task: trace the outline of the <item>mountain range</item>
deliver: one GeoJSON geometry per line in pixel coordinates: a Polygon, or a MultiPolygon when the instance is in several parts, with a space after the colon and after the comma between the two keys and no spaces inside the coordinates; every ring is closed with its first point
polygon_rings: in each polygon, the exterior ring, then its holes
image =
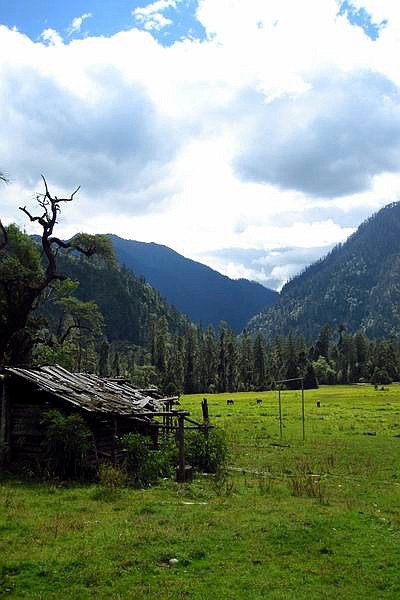
{"type": "Polygon", "coordinates": [[[400,201],[388,205],[361,224],[357,230],[342,244],[337,245],[327,256],[308,267],[284,286],[278,301],[251,319],[248,327],[252,333],[262,332],[270,340],[279,335],[286,335],[291,332],[302,334],[309,340],[315,339],[321,327],[328,323],[333,330],[343,324],[350,333],[361,329],[371,338],[399,335],[400,328],[400,201]]]}
{"type": "Polygon", "coordinates": [[[243,279],[234,280],[217,272],[204,264],[188,259],[171,249],[163,245],[123,239],[113,234],[108,234],[113,244],[119,263],[125,266],[137,277],[143,277],[149,283],[172,305],[179,311],[185,314],[194,322],[200,322],[205,328],[210,324],[217,328],[223,320],[238,334],[252,316],[277,300],[279,296],[277,292],[269,289],[258,283],[243,279]]]}
{"type": "MultiPolygon", "coordinates": [[[[169,333],[184,335],[187,329],[189,322],[187,318],[169,305],[151,285],[136,277],[126,267],[118,268],[74,255],[61,253],[57,259],[59,271],[79,284],[75,294],[78,299],[85,302],[94,300],[103,316],[105,328],[104,332],[109,342],[124,341],[144,347],[148,343],[151,324],[165,318],[169,333]]],[[[49,305],[47,316],[57,320],[57,313],[49,305]]]]}

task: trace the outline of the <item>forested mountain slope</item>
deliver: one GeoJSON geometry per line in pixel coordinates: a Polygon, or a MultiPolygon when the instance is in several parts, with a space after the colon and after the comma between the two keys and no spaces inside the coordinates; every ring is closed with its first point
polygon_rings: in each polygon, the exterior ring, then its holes
{"type": "Polygon", "coordinates": [[[168,302],[187,315],[192,321],[201,322],[205,328],[209,323],[216,327],[224,320],[237,334],[244,327],[249,318],[261,310],[267,305],[271,305],[279,297],[278,293],[254,282],[243,279],[233,280],[202,264],[184,257],[168,247],[154,243],[147,243],[122,239],[114,235],[110,235],[112,242],[120,263],[127,266],[137,277],[142,276],[166,298],[168,302]]]}
{"type": "Polygon", "coordinates": [[[156,321],[162,317],[166,318],[170,333],[184,334],[188,323],[187,318],[180,314],[164,300],[156,290],[142,280],[137,278],[126,268],[119,269],[75,256],[60,254],[57,261],[59,271],[73,280],[80,282],[75,294],[82,301],[95,301],[99,308],[104,318],[106,338],[110,341],[128,341],[134,344],[143,345],[147,342],[151,323],[156,321]]]}
{"type": "Polygon", "coordinates": [[[362,328],[372,338],[383,336],[398,335],[400,331],[400,202],[389,204],[359,226],[357,231],[348,238],[346,242],[337,246],[324,258],[310,266],[283,287],[279,301],[273,306],[256,315],[249,323],[250,330],[254,332],[262,332],[270,339],[277,335],[287,334],[291,331],[301,333],[309,339],[315,339],[322,325],[328,324],[333,328],[343,324],[350,333],[362,328]]]}

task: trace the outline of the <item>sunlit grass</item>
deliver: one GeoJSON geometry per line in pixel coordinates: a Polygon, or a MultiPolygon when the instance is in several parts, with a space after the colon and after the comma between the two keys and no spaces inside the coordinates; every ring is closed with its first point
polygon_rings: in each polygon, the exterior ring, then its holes
{"type": "MultiPolygon", "coordinates": [[[[283,439],[280,435],[276,392],[208,395],[211,420],[226,431],[231,451],[229,477],[198,476],[192,484],[179,485],[169,480],[147,490],[121,489],[115,494],[101,494],[97,486],[65,486],[4,481],[0,490],[0,560],[1,564],[0,593],[9,598],[187,598],[201,600],[217,597],[224,599],[318,599],[399,598],[400,530],[400,387],[392,385],[388,391],[375,390],[370,386],[338,386],[305,392],[306,440],[302,440],[300,392],[283,393],[283,439]],[[169,564],[171,557],[179,561],[174,567],[169,564]],[[234,404],[226,405],[227,398],[234,398],[234,404]]],[[[181,406],[200,419],[202,395],[183,397],[181,406]]]]}

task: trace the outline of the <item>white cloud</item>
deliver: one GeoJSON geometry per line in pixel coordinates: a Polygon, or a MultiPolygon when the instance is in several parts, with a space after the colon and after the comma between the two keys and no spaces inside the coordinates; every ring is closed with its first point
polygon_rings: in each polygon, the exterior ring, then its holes
{"type": "Polygon", "coordinates": [[[337,0],[308,0],[307,4],[288,0],[200,0],[198,15],[209,36],[203,42],[187,39],[164,48],[151,36],[151,30],[163,28],[177,4],[176,0],[160,0],[132,12],[141,30],[133,28],[110,37],[69,38],[65,43],[56,31],[46,30],[37,44],[19,32],[0,26],[0,107],[3,115],[0,139],[0,165],[17,183],[0,189],[2,211],[8,220],[18,213],[16,201],[26,203],[40,187],[40,172],[46,173],[53,190],[63,194],[82,184],[80,195],[64,212],[58,229],[67,236],[77,230],[111,231],[128,238],[163,243],[192,258],[202,260],[228,274],[248,277],[276,286],[352,232],[361,220],[388,202],[400,199],[400,90],[398,12],[393,2],[356,1],[371,13],[374,22],[388,21],[375,42],[359,27],[351,25],[345,15],[339,16],[337,0]]]}
{"type": "Polygon", "coordinates": [[[140,17],[146,17],[150,16],[155,13],[160,12],[168,8],[176,8],[177,0],[158,0],[152,3],[151,3],[144,7],[139,7],[133,10],[132,13],[135,16],[140,17]]]}
{"type": "Polygon", "coordinates": [[[56,30],[49,28],[47,28],[41,33],[40,38],[44,43],[48,43],[51,46],[58,46],[63,44],[63,40],[61,36],[56,30]]]}
{"type": "Polygon", "coordinates": [[[168,8],[176,8],[177,0],[158,0],[144,7],[138,7],[132,11],[132,15],[135,17],[136,23],[142,25],[146,31],[156,30],[159,31],[163,28],[173,23],[161,13],[168,8]]]}
{"type": "Polygon", "coordinates": [[[80,32],[82,24],[85,20],[91,17],[92,17],[92,13],[88,12],[78,17],[75,17],[72,21],[70,25],[67,30],[69,36],[80,32]]]}

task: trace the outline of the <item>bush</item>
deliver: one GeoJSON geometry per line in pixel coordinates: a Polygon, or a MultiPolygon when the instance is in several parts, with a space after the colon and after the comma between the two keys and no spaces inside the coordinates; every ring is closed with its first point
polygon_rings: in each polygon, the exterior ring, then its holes
{"type": "Polygon", "coordinates": [[[125,453],[125,468],[132,484],[136,487],[144,487],[155,483],[162,477],[170,477],[172,472],[169,448],[162,447],[156,451],[152,446],[152,441],[148,438],[140,434],[130,433],[121,438],[120,442],[122,448],[125,453]]]}
{"type": "Polygon", "coordinates": [[[45,438],[43,443],[45,451],[47,467],[50,473],[61,478],[81,478],[88,475],[90,471],[87,461],[88,454],[94,447],[93,438],[92,433],[82,417],[77,414],[66,415],[59,411],[54,409],[45,413],[43,419],[43,423],[46,429],[45,438]]]}
{"type": "Polygon", "coordinates": [[[392,383],[392,381],[387,372],[386,369],[380,369],[376,367],[371,378],[371,383],[375,385],[384,385],[392,383]]]}
{"type": "Polygon", "coordinates": [[[185,441],[185,446],[186,462],[196,469],[200,471],[211,473],[215,473],[223,469],[226,464],[228,456],[228,451],[225,436],[223,431],[216,428],[211,428],[206,437],[202,431],[193,431],[188,434],[185,441]]]}
{"type": "Polygon", "coordinates": [[[128,475],[126,471],[123,467],[109,463],[103,463],[99,465],[97,472],[97,477],[99,484],[106,488],[113,489],[119,488],[125,486],[128,481],[128,475]]]}
{"type": "Polygon", "coordinates": [[[111,502],[117,501],[121,496],[121,488],[127,485],[128,481],[128,476],[125,469],[123,467],[109,463],[101,463],[97,470],[97,476],[98,484],[90,495],[91,499],[98,501],[111,502]]]}

